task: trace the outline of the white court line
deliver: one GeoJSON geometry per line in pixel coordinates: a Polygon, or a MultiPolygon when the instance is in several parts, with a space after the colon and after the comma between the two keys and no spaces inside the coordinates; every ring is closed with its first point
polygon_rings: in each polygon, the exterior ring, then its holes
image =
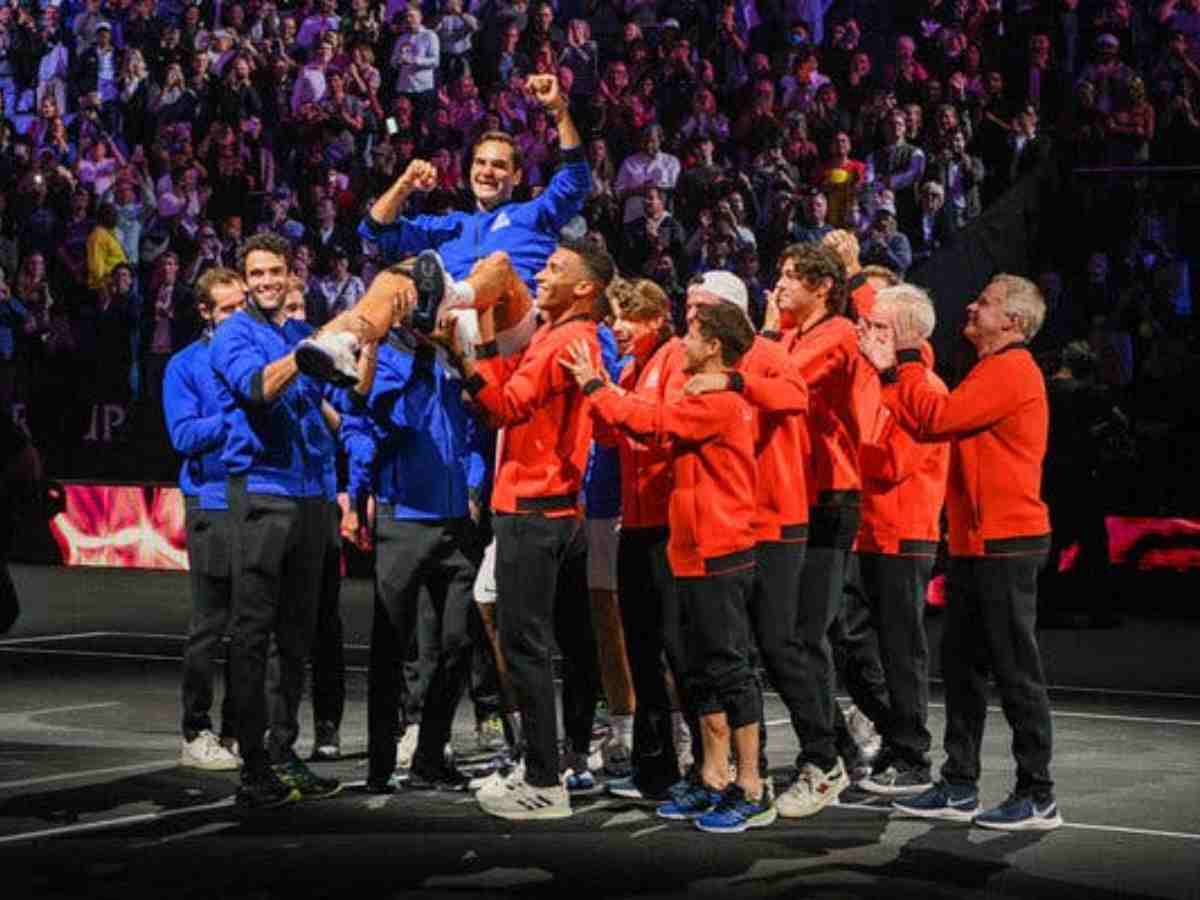
{"type": "Polygon", "coordinates": [[[137,772],[145,772],[160,771],[177,768],[178,762],[174,761],[169,763],[145,763],[97,769],[93,769],[13,781],[0,782],[0,790],[38,785],[93,776],[137,772]]]}
{"type": "Polygon", "coordinates": [[[631,839],[635,839],[643,836],[663,830],[669,827],[667,824],[661,824],[631,832],[631,839]]]}
{"type": "Polygon", "coordinates": [[[1084,830],[1114,833],[1140,835],[1156,837],[1174,838],[1200,841],[1200,834],[1194,833],[1181,832],[1114,826],[1097,825],[1069,822],[1065,822],[1063,827],[1084,830]]]}
{"type": "MultiPolygon", "coordinates": [[[[0,647],[0,653],[13,653],[122,659],[171,662],[182,662],[182,657],[148,654],[124,653],[105,651],[59,650],[44,648],[0,647]]],[[[1053,716],[1133,723],[1200,727],[1200,720],[1193,720],[1126,716],[1094,713],[1059,711],[1052,707],[1051,712],[1053,716]]],[[[364,673],[368,671],[367,667],[353,666],[345,666],[347,672],[364,673]]],[[[995,714],[1003,712],[1000,707],[988,706],[988,712],[995,714]]],[[[787,723],[791,720],[776,720],[766,724],[773,726],[787,723]]],[[[944,704],[930,702],[929,707],[944,708],[944,704]]]]}
{"type": "MultiPolygon", "coordinates": [[[[186,634],[167,634],[117,631],[98,631],[72,634],[61,634],[0,640],[0,650],[8,645],[100,637],[109,636],[158,639],[186,639],[186,634]]],[[[1047,685],[1047,691],[1096,694],[1100,695],[1142,697],[1190,700],[1200,700],[1200,694],[1180,692],[1167,692],[1064,685],[1047,685]]],[[[182,661],[177,657],[165,657],[153,655],[125,654],[111,654],[123,658],[145,658],[157,661],[182,661]]],[[[344,649],[369,651],[369,645],[343,644],[344,649]]],[[[89,655],[108,655],[97,651],[52,651],[63,654],[82,653],[89,655]]],[[[779,697],[776,691],[763,691],[764,696],[779,697]]],[[[943,680],[939,678],[929,678],[930,683],[942,684],[943,680]]],[[[351,667],[349,671],[366,671],[366,667],[351,667]]],[[[839,694],[839,699],[845,700],[850,698],[839,694]]],[[[24,652],[39,652],[35,648],[24,652]]]]}
{"type": "Polygon", "coordinates": [[[93,632],[53,634],[54,635],[32,636],[0,640],[0,646],[25,644],[30,643],[61,641],[75,639],[85,639],[106,636],[120,633],[103,631],[93,632]]]}
{"type": "Polygon", "coordinates": [[[164,819],[180,815],[203,811],[209,811],[234,806],[234,798],[230,797],[217,802],[152,813],[140,814],[108,820],[70,825],[13,835],[0,836],[0,845],[68,834],[99,830],[107,828],[125,826],[164,819]]]}

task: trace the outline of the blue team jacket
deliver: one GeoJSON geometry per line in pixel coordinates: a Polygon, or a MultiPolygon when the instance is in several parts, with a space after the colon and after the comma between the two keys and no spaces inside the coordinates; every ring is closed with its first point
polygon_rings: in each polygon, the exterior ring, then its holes
{"type": "Polygon", "coordinates": [[[336,442],[321,415],[324,386],[301,374],[272,403],[263,400],[262,373],[265,366],[289,354],[295,343],[312,332],[306,324],[288,321],[282,328],[271,323],[251,304],[217,327],[212,340],[211,359],[225,430],[225,440],[221,458],[230,476],[245,476],[247,492],[296,497],[324,497],[332,500],[336,495],[336,442]]]}
{"type": "MultiPolygon", "coordinates": [[[[615,447],[605,447],[593,443],[583,487],[587,519],[606,519],[619,517],[621,512],[621,491],[619,450],[615,447]]],[[[597,337],[601,347],[602,361],[614,383],[618,382],[622,371],[629,358],[620,357],[613,332],[603,323],[597,330],[597,337]]]]}
{"type": "Polygon", "coordinates": [[[465,278],[477,261],[496,251],[506,251],[518,275],[535,292],[534,275],[541,270],[558,243],[560,230],[581,212],[591,189],[591,174],[580,146],[563,153],[564,162],[554,174],[545,190],[535,199],[521,203],[512,202],[488,212],[457,212],[436,216],[399,217],[393,224],[382,225],[367,215],[359,225],[359,235],[377,246],[385,259],[395,261],[429,249],[437,250],[447,271],[456,279],[465,278]]]}
{"type": "Polygon", "coordinates": [[[206,335],[173,354],[166,368],[163,385],[163,409],[169,437],[173,446],[184,458],[179,478],[180,488],[185,496],[198,498],[201,509],[221,510],[226,508],[226,470],[221,458],[224,443],[224,421],[219,400],[217,385],[210,358],[210,338],[206,335]]]}
{"type": "Polygon", "coordinates": [[[467,516],[469,491],[479,488],[485,477],[485,463],[478,444],[478,429],[472,415],[464,405],[462,377],[442,349],[419,343],[405,332],[393,331],[379,349],[375,380],[363,415],[344,415],[340,439],[347,454],[349,491],[353,501],[373,492],[379,501],[391,504],[396,519],[435,519],[467,516]]]}

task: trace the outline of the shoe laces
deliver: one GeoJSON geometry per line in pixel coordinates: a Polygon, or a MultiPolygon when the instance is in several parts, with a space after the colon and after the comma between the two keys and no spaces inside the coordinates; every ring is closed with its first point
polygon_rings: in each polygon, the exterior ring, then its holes
{"type": "Polygon", "coordinates": [[[748,799],[743,788],[735,783],[730,783],[721,794],[721,798],[716,805],[715,812],[727,812],[732,811],[748,801],[748,799]]]}

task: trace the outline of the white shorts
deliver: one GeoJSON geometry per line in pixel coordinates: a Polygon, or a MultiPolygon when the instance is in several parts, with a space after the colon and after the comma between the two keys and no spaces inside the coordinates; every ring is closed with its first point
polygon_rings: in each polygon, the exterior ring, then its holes
{"type": "Polygon", "coordinates": [[[482,605],[491,605],[496,603],[498,593],[495,574],[496,552],[496,541],[493,537],[486,549],[479,567],[473,590],[475,602],[482,605]]]}
{"type": "Polygon", "coordinates": [[[615,592],[617,588],[617,553],[620,519],[615,518],[585,520],[587,547],[587,580],[589,590],[599,590],[615,592]]]}

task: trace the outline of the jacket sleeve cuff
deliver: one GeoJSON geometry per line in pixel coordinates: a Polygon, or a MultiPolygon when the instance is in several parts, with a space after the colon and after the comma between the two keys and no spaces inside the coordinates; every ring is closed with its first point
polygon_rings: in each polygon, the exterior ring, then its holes
{"type": "Polygon", "coordinates": [[[897,365],[901,365],[907,363],[924,363],[919,349],[904,349],[898,351],[896,355],[897,359],[897,365]]]}
{"type": "Polygon", "coordinates": [[[464,383],[464,387],[472,397],[478,394],[487,384],[486,380],[479,374],[475,373],[470,376],[464,383]]]}
{"type": "Polygon", "coordinates": [[[766,339],[778,342],[782,337],[782,332],[775,330],[760,331],[760,336],[766,339]]]}
{"type": "Polygon", "coordinates": [[[252,402],[257,405],[262,405],[265,401],[263,382],[263,369],[258,369],[253,374],[251,381],[250,392],[252,402]]]}
{"type": "Polygon", "coordinates": [[[593,378],[586,383],[582,388],[582,391],[585,396],[589,396],[605,386],[604,380],[600,378],[593,378]]]}
{"type": "Polygon", "coordinates": [[[742,393],[745,387],[745,383],[742,375],[737,371],[726,373],[728,390],[738,393],[742,393]]]}
{"type": "Polygon", "coordinates": [[[475,354],[476,360],[480,361],[494,358],[499,355],[499,350],[498,343],[495,339],[476,345],[475,354]]]}

